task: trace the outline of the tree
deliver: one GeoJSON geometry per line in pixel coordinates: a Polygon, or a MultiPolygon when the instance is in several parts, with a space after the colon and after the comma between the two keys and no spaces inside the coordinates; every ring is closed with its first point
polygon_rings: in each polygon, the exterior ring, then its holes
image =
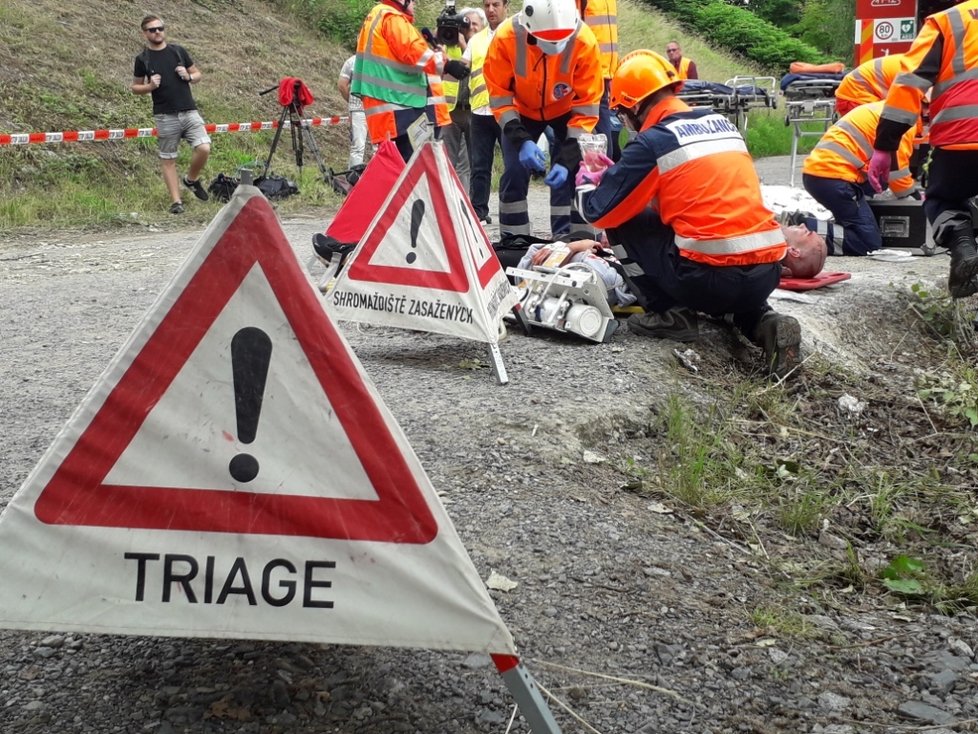
{"type": "Polygon", "coordinates": [[[756,15],[781,28],[785,28],[799,23],[802,19],[802,0],[749,0],[746,8],[756,15]]]}
{"type": "Polygon", "coordinates": [[[796,25],[789,29],[792,34],[806,43],[818,49],[831,58],[849,63],[852,61],[855,18],[855,0],[806,0],[802,12],[802,18],[796,25]]]}

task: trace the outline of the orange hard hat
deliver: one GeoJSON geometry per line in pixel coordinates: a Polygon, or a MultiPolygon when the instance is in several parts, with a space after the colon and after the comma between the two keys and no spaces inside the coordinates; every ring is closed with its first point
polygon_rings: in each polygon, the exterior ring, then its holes
{"type": "Polygon", "coordinates": [[[667,86],[672,85],[673,91],[677,92],[684,86],[671,63],[654,51],[642,49],[631,52],[623,57],[611,82],[609,105],[611,109],[625,108],[630,109],[639,104],[643,99],[667,86]]]}

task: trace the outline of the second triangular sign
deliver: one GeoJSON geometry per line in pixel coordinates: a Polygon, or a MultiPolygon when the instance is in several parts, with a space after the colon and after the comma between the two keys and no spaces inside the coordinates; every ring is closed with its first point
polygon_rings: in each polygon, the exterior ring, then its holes
{"type": "Polygon", "coordinates": [[[516,304],[518,296],[505,275],[497,257],[445,153],[443,143],[435,142],[424,145],[409,162],[327,297],[327,308],[336,318],[440,333],[495,344],[498,340],[500,318],[516,304]]]}

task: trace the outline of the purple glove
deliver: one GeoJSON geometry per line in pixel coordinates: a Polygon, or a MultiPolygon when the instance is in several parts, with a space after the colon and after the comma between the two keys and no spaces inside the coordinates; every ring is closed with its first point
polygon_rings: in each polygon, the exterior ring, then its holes
{"type": "Polygon", "coordinates": [[[614,161],[604,154],[600,152],[597,156],[589,158],[581,164],[575,178],[575,185],[580,186],[586,184],[598,185],[609,167],[614,165],[614,161]],[[599,170],[588,170],[587,164],[593,167],[597,167],[599,170]]]}
{"type": "Polygon", "coordinates": [[[867,174],[868,179],[873,189],[879,194],[887,187],[892,157],[891,152],[887,151],[874,150],[873,154],[869,162],[867,174]]]}

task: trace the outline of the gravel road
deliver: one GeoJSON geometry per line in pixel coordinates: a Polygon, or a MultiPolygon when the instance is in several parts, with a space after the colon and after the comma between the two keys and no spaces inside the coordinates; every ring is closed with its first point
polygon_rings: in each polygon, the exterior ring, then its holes
{"type": "MultiPolygon", "coordinates": [[[[513,332],[500,344],[511,384],[495,385],[483,346],[442,336],[345,324],[345,334],[424,464],[483,580],[494,570],[518,584],[509,592],[490,592],[532,673],[575,714],[551,704],[564,732],[832,732],[971,731],[978,719],[975,619],[967,613],[949,617],[892,608],[827,608],[814,598],[802,601],[806,623],[821,634],[799,638],[768,636],[750,621],[749,611],[776,599],[775,582],[763,558],[745,546],[722,538],[690,516],[622,489],[621,461],[649,459],[647,427],[669,392],[709,398],[709,376],[692,375],[677,364],[672,345],[621,333],[602,346],[553,335],[528,338],[513,332]]],[[[1,631],[0,732],[34,733],[325,732],[449,734],[528,731],[519,718],[507,729],[514,702],[485,655],[288,643],[1,631]]],[[[0,456],[0,506],[4,506],[194,244],[200,231],[140,231],[94,235],[51,232],[39,237],[0,238],[0,351],[0,414],[4,443],[0,456]]],[[[934,257],[903,264],[840,260],[855,275],[849,283],[806,299],[775,304],[803,321],[806,349],[844,360],[857,371],[873,359],[873,329],[892,305],[892,284],[933,283],[946,276],[947,259],[934,257]]],[[[309,243],[322,217],[290,217],[282,226],[301,261],[318,274],[309,243]]],[[[698,351],[719,349],[718,333],[708,326],[698,351]]],[[[546,211],[540,190],[530,211],[546,211]]]]}

